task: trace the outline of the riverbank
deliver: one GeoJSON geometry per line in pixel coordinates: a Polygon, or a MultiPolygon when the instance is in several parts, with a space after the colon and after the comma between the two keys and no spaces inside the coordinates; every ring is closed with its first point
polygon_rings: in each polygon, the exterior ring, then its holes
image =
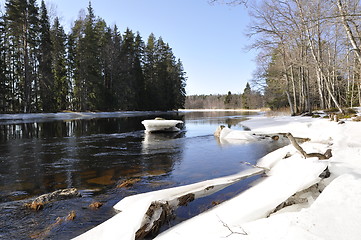
{"type": "MultiPolygon", "coordinates": [[[[159,235],[157,239],[277,239],[358,239],[361,234],[361,230],[358,225],[361,220],[361,136],[361,124],[347,119],[343,125],[326,119],[317,119],[309,117],[259,117],[259,116],[241,123],[251,129],[253,133],[271,134],[291,132],[295,137],[310,138],[309,142],[301,144],[302,148],[307,152],[325,153],[326,149],[331,149],[333,156],[328,160],[319,160],[315,158],[304,158],[292,145],[286,146],[271,153],[259,160],[258,166],[266,170],[266,176],[252,187],[234,198],[219,205],[170,229],[159,235]],[[327,167],[331,175],[327,178],[319,177],[327,167]]],[[[163,193],[156,192],[137,195],[124,199],[118,203],[116,208],[122,211],[116,216],[81,236],[80,239],[103,239],[111,237],[115,239],[130,239],[121,236],[134,236],[140,227],[157,219],[148,219],[145,213],[150,203],[156,200],[161,202],[171,196],[179,196],[193,190],[191,186],[185,191],[179,192],[179,188],[167,189],[163,193]],[[127,225],[126,229],[119,227],[119,219],[127,219],[127,225]],[[153,199],[156,194],[160,199],[153,199]],[[129,226],[130,221],[135,224],[129,226]]],[[[211,189],[206,182],[197,184],[197,188],[211,189]]],[[[154,211],[159,219],[163,211],[154,211]]]]}
{"type": "Polygon", "coordinates": [[[252,188],[239,195],[233,199],[177,226],[160,235],[157,239],[224,239],[270,239],[274,240],[285,239],[359,239],[361,232],[359,225],[361,217],[361,123],[346,120],[344,124],[340,124],[324,119],[315,119],[308,117],[277,117],[271,118],[263,117],[242,122],[254,132],[273,134],[283,132],[291,132],[294,136],[312,139],[310,141],[301,145],[306,152],[316,152],[323,153],[328,148],[332,149],[333,158],[321,161],[316,158],[305,159],[290,145],[275,151],[267,155],[259,161],[258,165],[270,169],[266,177],[252,188]],[[331,174],[329,178],[322,179],[317,176],[317,168],[322,169],[322,165],[327,166],[331,174]]]}

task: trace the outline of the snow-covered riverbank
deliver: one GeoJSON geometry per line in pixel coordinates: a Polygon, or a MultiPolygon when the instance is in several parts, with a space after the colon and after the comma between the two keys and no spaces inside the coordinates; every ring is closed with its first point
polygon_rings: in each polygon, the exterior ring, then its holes
{"type": "MultiPolygon", "coordinates": [[[[361,232],[359,225],[361,218],[361,123],[348,121],[344,125],[324,119],[315,119],[308,117],[278,117],[272,118],[258,117],[242,123],[254,132],[265,134],[284,133],[289,132],[298,137],[310,138],[312,140],[301,145],[306,152],[315,152],[324,153],[326,149],[331,148],[333,156],[328,160],[321,161],[316,158],[305,159],[292,145],[287,146],[271,153],[260,159],[258,165],[268,170],[267,175],[251,188],[232,199],[217,206],[212,209],[182,223],[159,235],[156,239],[278,239],[359,239],[361,232]],[[322,179],[318,176],[328,167],[331,174],[329,178],[322,179]],[[297,199],[293,201],[286,201],[298,192],[297,199]],[[274,213],[274,209],[281,204],[285,207],[274,213]]],[[[192,191],[192,187],[185,187],[186,191],[181,191],[177,188],[166,190],[167,196],[158,192],[142,194],[123,199],[118,205],[122,207],[122,212],[104,223],[80,236],[80,239],[132,239],[138,229],[149,219],[138,217],[146,215],[146,211],[152,202],[156,200],[162,202],[181,196],[192,191]],[[132,225],[118,225],[117,219],[127,219],[132,225]],[[120,235],[126,232],[128,235],[120,235]],[[140,210],[144,211],[138,214],[140,210]]],[[[208,181],[196,185],[197,189],[211,189],[208,181]]]]}

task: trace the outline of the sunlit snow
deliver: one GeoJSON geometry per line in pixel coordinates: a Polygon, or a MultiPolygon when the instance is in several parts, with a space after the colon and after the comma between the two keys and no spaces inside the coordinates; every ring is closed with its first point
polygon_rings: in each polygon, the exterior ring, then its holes
{"type": "MultiPolygon", "coordinates": [[[[235,197],[197,216],[183,222],[160,234],[156,239],[277,239],[349,239],[359,239],[361,235],[361,136],[361,123],[346,120],[344,125],[324,119],[315,119],[308,117],[258,117],[242,123],[256,133],[269,134],[290,132],[297,137],[311,138],[311,141],[301,144],[302,148],[307,152],[322,152],[331,147],[333,156],[328,160],[319,160],[315,158],[306,159],[290,145],[277,150],[267,155],[258,161],[259,169],[267,169],[265,177],[252,187],[235,197]],[[303,195],[307,201],[302,204],[296,204],[287,207],[278,212],[273,213],[276,207],[296,193],[305,190],[303,195]],[[321,187],[322,192],[315,195],[306,190],[316,183],[321,187]],[[331,171],[331,177],[323,179],[318,176],[327,168],[331,171]]],[[[169,201],[187,192],[194,192],[198,193],[210,186],[221,185],[238,175],[212,180],[181,187],[174,188],[127,197],[114,206],[121,211],[116,216],[78,237],[78,239],[134,239],[135,233],[141,225],[144,215],[152,201],[157,200],[169,201]]],[[[258,167],[248,171],[259,171],[258,167]]],[[[239,177],[246,173],[238,173],[239,177]]],[[[232,133],[230,129],[228,134],[240,134],[232,133]]],[[[249,140],[254,136],[248,135],[249,140]]]]}

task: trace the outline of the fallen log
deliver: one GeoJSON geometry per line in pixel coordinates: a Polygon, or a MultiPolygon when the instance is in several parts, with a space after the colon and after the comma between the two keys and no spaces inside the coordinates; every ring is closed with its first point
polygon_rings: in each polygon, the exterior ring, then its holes
{"type": "Polygon", "coordinates": [[[286,135],[290,141],[293,146],[305,157],[303,158],[307,158],[316,157],[320,159],[318,160],[325,160],[330,158],[331,157],[332,157],[331,149],[326,149],[328,150],[324,153],[326,154],[316,153],[308,153],[304,151],[302,147],[298,144],[296,140],[291,133],[286,133],[286,135]]]}

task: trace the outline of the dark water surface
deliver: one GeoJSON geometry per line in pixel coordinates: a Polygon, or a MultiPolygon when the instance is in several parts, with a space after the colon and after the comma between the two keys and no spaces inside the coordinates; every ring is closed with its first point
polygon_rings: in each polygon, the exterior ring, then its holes
{"type": "MultiPolygon", "coordinates": [[[[138,113],[99,114],[91,117],[73,119],[69,118],[25,118],[20,117],[16,120],[0,118],[0,239],[69,239],[78,235],[108,219],[115,214],[112,206],[125,197],[130,195],[182,185],[236,173],[250,167],[239,162],[245,161],[253,163],[266,154],[280,147],[282,143],[259,142],[244,144],[222,144],[212,135],[216,128],[222,124],[237,129],[243,128],[238,124],[246,118],[246,112],[192,112],[138,113]],[[43,210],[35,211],[25,208],[24,204],[37,196],[57,190],[74,187],[81,191],[82,197],[58,201],[46,204],[43,210]],[[157,116],[169,119],[183,120],[185,124],[181,132],[166,134],[145,134],[141,121],[145,119],[151,119],[157,116]],[[136,179],[140,180],[129,188],[116,188],[126,179],[136,179]],[[104,203],[102,207],[95,210],[87,206],[96,201],[104,203]],[[71,221],[64,220],[71,210],[76,212],[76,218],[71,221]]],[[[177,223],[210,207],[215,203],[229,198],[248,187],[253,178],[242,182],[214,196],[195,201],[187,209],[179,210],[177,223]]]]}

